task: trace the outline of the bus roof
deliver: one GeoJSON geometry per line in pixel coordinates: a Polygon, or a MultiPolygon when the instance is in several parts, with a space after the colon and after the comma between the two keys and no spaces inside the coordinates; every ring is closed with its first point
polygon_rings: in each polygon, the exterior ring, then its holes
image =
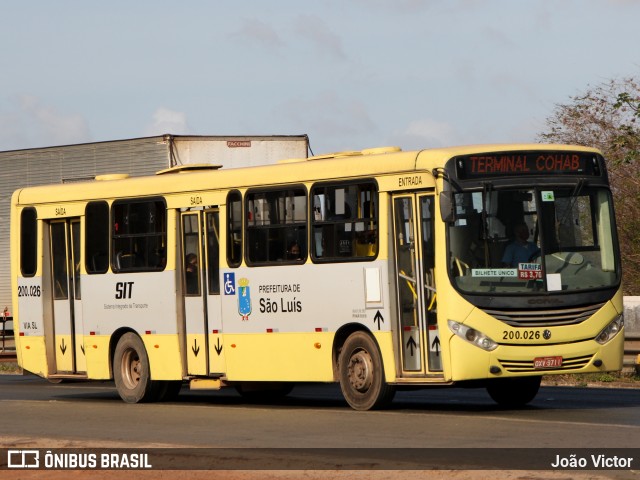
{"type": "Polygon", "coordinates": [[[335,179],[344,179],[419,171],[428,171],[443,166],[452,157],[477,153],[520,151],[578,151],[600,153],[597,149],[573,145],[537,144],[488,144],[409,151],[403,151],[396,147],[385,147],[354,151],[340,152],[306,158],[285,160],[271,165],[225,169],[188,169],[177,167],[160,172],[155,176],[125,178],[119,174],[101,176],[91,181],[28,187],[15,191],[13,199],[13,204],[33,204],[80,200],[105,199],[132,196],[132,191],[138,196],[146,196],[206,190],[226,189],[308,182],[335,179]]]}

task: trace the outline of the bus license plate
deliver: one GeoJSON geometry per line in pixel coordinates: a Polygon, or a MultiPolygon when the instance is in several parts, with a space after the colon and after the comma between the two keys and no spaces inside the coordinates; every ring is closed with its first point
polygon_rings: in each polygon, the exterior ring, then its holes
{"type": "Polygon", "coordinates": [[[540,357],[534,358],[534,369],[547,369],[561,367],[562,365],[563,357],[559,356],[553,357],[540,357]]]}

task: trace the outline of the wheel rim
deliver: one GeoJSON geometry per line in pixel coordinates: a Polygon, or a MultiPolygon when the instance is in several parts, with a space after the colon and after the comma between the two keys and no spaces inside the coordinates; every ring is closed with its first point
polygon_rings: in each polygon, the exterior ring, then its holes
{"type": "Polygon", "coordinates": [[[129,389],[135,389],[138,384],[139,384],[141,376],[141,362],[136,350],[130,349],[123,354],[121,366],[121,371],[125,386],[129,389]]]}
{"type": "Polygon", "coordinates": [[[365,350],[361,349],[354,352],[349,359],[348,368],[348,377],[351,387],[358,392],[367,392],[373,383],[373,363],[370,354],[365,350]]]}

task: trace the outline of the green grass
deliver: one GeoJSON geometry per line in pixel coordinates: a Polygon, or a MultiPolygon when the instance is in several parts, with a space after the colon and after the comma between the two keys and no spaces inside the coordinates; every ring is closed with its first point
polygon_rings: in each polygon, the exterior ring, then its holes
{"type": "Polygon", "coordinates": [[[630,386],[640,387],[640,375],[635,372],[626,372],[610,372],[600,373],[578,374],[550,375],[543,377],[544,383],[548,385],[565,385],[586,386],[592,384],[622,384],[630,386]]]}
{"type": "Polygon", "coordinates": [[[11,362],[0,362],[0,374],[18,374],[22,373],[22,369],[19,367],[17,363],[11,362]]]}

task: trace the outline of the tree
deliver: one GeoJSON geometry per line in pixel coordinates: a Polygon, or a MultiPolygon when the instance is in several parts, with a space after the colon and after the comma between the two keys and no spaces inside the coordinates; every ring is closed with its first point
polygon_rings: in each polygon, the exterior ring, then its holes
{"type": "Polygon", "coordinates": [[[605,156],[615,203],[619,242],[621,249],[623,269],[623,289],[625,295],[640,295],[640,86],[637,80],[629,78],[611,80],[598,86],[589,88],[585,93],[572,97],[569,103],[556,105],[552,115],[546,119],[547,131],[539,135],[539,139],[544,142],[576,144],[595,147],[601,150],[605,156]]]}

